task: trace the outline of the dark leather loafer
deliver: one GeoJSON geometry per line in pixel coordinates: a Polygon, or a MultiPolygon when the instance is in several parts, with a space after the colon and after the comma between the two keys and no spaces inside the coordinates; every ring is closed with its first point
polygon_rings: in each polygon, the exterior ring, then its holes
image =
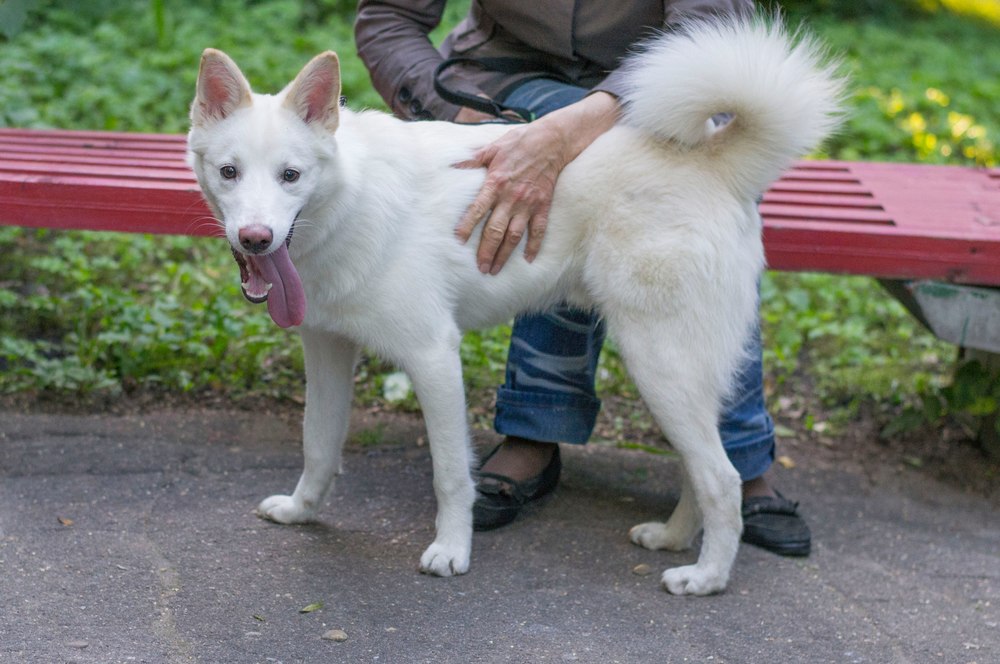
{"type": "Polygon", "coordinates": [[[762,496],[748,498],[742,502],[742,513],[744,525],[742,541],[754,545],[783,556],[808,556],[811,548],[811,534],[808,526],[798,513],[798,503],[789,500],[778,494],[778,497],[762,496]]]}
{"type": "MultiPolygon", "coordinates": [[[[551,460],[539,474],[520,482],[499,474],[481,471],[477,471],[473,474],[477,481],[477,496],[473,508],[473,530],[482,531],[491,530],[507,524],[514,520],[525,505],[542,497],[551,492],[557,486],[561,470],[560,448],[556,447],[551,460]]],[[[500,448],[498,446],[484,459],[484,463],[500,448]]]]}

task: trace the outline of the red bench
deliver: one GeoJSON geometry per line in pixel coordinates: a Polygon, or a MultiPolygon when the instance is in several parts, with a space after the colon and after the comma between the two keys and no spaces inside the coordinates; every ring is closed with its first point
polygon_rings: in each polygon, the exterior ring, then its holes
{"type": "MultiPolygon", "coordinates": [[[[1000,286],[1000,169],[985,170],[961,167],[871,163],[803,161],[788,171],[765,195],[760,209],[765,223],[764,238],[770,268],[788,271],[814,271],[871,276],[886,279],[934,279],[951,283],[1000,286]]],[[[0,225],[176,234],[212,235],[215,231],[192,174],[184,162],[185,138],[178,135],[130,134],[107,132],[0,129],[0,225]]]]}

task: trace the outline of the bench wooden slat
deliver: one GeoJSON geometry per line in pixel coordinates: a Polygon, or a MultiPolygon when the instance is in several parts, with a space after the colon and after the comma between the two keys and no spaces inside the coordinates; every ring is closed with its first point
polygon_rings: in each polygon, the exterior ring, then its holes
{"type": "Polygon", "coordinates": [[[28,180],[40,178],[51,179],[66,176],[72,177],[82,175],[93,178],[101,178],[158,181],[180,181],[190,183],[195,183],[192,172],[183,162],[175,162],[177,167],[170,167],[158,162],[155,166],[145,165],[134,160],[126,160],[126,165],[94,164],[67,162],[54,162],[12,161],[4,160],[0,165],[0,179],[10,178],[28,180]]]}
{"type": "Polygon", "coordinates": [[[837,205],[825,206],[818,202],[811,205],[773,204],[764,201],[759,208],[762,216],[768,221],[781,219],[793,220],[833,221],[860,224],[878,224],[893,225],[893,219],[879,209],[865,208],[861,209],[837,205]]]}
{"type": "Polygon", "coordinates": [[[145,145],[160,146],[166,149],[175,149],[179,146],[183,148],[187,136],[180,134],[164,134],[121,132],[94,130],[59,130],[0,128],[0,141],[77,145],[82,144],[99,146],[118,145],[125,147],[133,145],[145,145]]]}
{"type": "Polygon", "coordinates": [[[762,196],[762,203],[781,205],[795,205],[817,207],[851,208],[860,209],[880,210],[883,208],[870,196],[852,194],[828,193],[818,195],[814,192],[788,192],[771,189],[762,196]]]}
{"type": "MultiPolygon", "coordinates": [[[[764,243],[771,268],[783,270],[817,271],[901,279],[926,278],[1000,287],[1000,169],[985,170],[962,167],[804,160],[793,167],[765,193],[760,209],[764,220],[764,243]]],[[[42,227],[206,235],[220,234],[185,163],[185,137],[180,135],[127,134],[110,132],[0,129],[0,223],[42,227]]]]}
{"type": "Polygon", "coordinates": [[[16,184],[0,179],[0,221],[17,220],[19,225],[33,227],[188,235],[220,235],[195,185],[175,182],[161,183],[154,186],[135,186],[136,183],[109,185],[106,180],[81,177],[75,179],[43,180],[24,183],[31,192],[30,199],[21,195],[25,189],[15,189],[16,184]]]}
{"type": "Polygon", "coordinates": [[[57,154],[20,154],[12,156],[9,160],[0,165],[0,171],[11,173],[17,171],[20,164],[37,164],[49,166],[53,172],[57,172],[61,169],[68,172],[75,167],[79,171],[81,165],[96,165],[134,167],[155,166],[159,168],[166,168],[182,170],[188,168],[185,162],[177,160],[175,154],[168,157],[157,157],[148,153],[138,153],[128,157],[82,153],[80,154],[67,154],[56,161],[57,154]]]}
{"type": "Polygon", "coordinates": [[[782,192],[809,193],[822,195],[829,194],[853,195],[863,198],[872,198],[871,192],[859,183],[847,183],[812,181],[795,181],[787,179],[781,179],[772,185],[768,192],[782,192]]]}
{"type": "Polygon", "coordinates": [[[779,223],[765,225],[764,240],[770,267],[790,271],[805,271],[860,275],[889,279],[933,279],[965,284],[1000,286],[1000,249],[996,243],[987,244],[946,237],[902,236],[897,233],[878,233],[883,227],[870,227],[864,234],[840,225],[802,224],[783,225],[779,223]]]}
{"type": "Polygon", "coordinates": [[[10,168],[12,164],[21,161],[50,162],[101,163],[101,160],[106,160],[110,163],[126,162],[140,164],[153,162],[158,163],[167,163],[185,165],[176,150],[129,150],[125,155],[121,149],[106,149],[80,148],[64,146],[47,146],[11,145],[0,143],[0,149],[6,158],[0,168],[10,168]]]}

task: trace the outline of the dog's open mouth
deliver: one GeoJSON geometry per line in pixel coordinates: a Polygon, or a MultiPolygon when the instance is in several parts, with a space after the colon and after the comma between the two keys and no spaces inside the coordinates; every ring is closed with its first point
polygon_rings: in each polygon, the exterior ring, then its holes
{"type": "Polygon", "coordinates": [[[271,253],[264,255],[246,255],[232,247],[232,253],[239,267],[243,294],[250,302],[257,303],[267,302],[269,314],[276,324],[284,328],[301,324],[304,319],[306,311],[306,301],[300,277],[289,256],[288,251],[291,235],[288,240],[271,253]]]}

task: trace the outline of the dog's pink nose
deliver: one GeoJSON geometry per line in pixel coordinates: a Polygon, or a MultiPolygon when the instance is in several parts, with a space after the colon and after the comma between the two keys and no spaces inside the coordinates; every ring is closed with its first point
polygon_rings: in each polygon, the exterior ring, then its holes
{"type": "Polygon", "coordinates": [[[273,234],[271,230],[265,226],[260,224],[253,224],[239,230],[238,237],[243,248],[247,251],[254,254],[259,254],[267,250],[270,246],[273,240],[273,234]]]}

